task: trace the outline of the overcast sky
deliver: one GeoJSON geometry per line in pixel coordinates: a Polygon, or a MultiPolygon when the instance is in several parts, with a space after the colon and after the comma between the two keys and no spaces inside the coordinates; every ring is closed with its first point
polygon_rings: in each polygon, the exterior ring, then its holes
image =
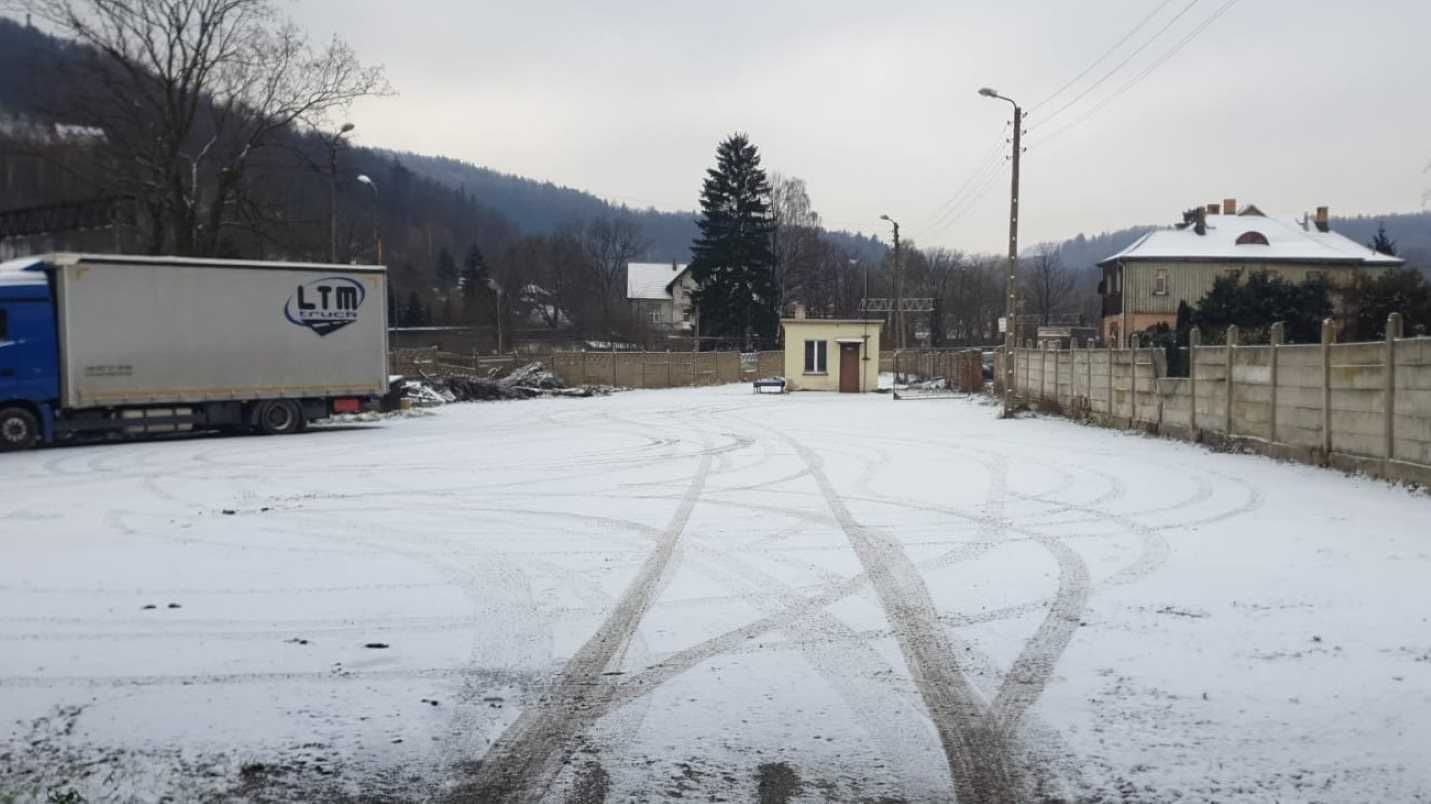
{"type": "Polygon", "coordinates": [[[353,112],[361,143],[455,157],[499,170],[576,187],[628,205],[692,210],[718,141],[733,131],[749,132],[769,169],[806,179],[815,207],[831,227],[883,233],[882,212],[900,220],[904,235],[921,243],[992,252],[1004,248],[1008,205],[1008,164],[992,153],[1009,133],[1010,107],[976,96],[979,86],[991,85],[1030,108],[1024,165],[1024,244],[1175,218],[1190,205],[1235,197],[1270,212],[1296,214],[1327,204],[1338,214],[1417,210],[1431,177],[1431,1],[1237,0],[1172,58],[1137,84],[1130,83],[1224,6],[1226,0],[986,0],[819,1],[535,0],[520,3],[462,0],[299,0],[290,8],[317,39],[339,33],[368,61],[383,64],[399,96],[364,103],[353,112]],[[1066,92],[1039,106],[1151,14],[1145,26],[1066,92]],[[1113,74],[1079,101],[1083,91],[1112,70],[1113,74]],[[955,194],[972,176],[976,193],[955,194]]]}

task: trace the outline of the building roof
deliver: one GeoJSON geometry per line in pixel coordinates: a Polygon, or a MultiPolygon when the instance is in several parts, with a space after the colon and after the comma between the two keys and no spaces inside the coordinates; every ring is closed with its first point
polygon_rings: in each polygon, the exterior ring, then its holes
{"type": "Polygon", "coordinates": [[[688,269],[688,264],[668,263],[628,263],[627,268],[627,299],[632,300],[668,300],[672,298],[670,288],[688,269]]]}
{"type": "Polygon", "coordinates": [[[1118,261],[1149,260],[1247,261],[1341,263],[1391,267],[1403,264],[1401,259],[1381,254],[1334,231],[1320,231],[1312,221],[1304,225],[1298,219],[1255,215],[1206,215],[1206,234],[1198,234],[1194,226],[1158,230],[1147,234],[1126,249],[1098,263],[1102,265],[1118,261]]]}

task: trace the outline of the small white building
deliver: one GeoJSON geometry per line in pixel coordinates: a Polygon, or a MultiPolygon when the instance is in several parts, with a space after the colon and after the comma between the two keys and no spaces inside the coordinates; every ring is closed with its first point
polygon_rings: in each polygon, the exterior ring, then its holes
{"type": "Polygon", "coordinates": [[[785,376],[788,391],[827,391],[845,393],[860,393],[877,391],[879,381],[880,334],[884,321],[876,319],[817,319],[798,318],[783,320],[785,376]]]}
{"type": "Polygon", "coordinates": [[[627,267],[627,296],[637,320],[655,329],[684,333],[693,331],[695,312],[691,294],[696,290],[688,264],[672,263],[629,263],[627,267]]]}

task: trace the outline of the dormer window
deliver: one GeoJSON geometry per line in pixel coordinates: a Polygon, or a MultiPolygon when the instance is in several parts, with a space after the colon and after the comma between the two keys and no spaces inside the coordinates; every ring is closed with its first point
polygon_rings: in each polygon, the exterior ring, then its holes
{"type": "Polygon", "coordinates": [[[1236,245],[1270,245],[1266,236],[1260,232],[1254,231],[1248,231],[1237,238],[1236,245]]]}

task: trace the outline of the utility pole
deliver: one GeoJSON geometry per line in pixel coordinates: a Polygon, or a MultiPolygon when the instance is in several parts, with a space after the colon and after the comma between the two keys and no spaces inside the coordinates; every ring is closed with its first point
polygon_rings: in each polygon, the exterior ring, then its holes
{"type": "Polygon", "coordinates": [[[329,232],[330,248],[329,263],[337,263],[337,191],[336,184],[338,151],[341,144],[341,138],[355,129],[355,125],[351,123],[346,123],[327,140],[329,151],[330,209],[329,232]]]}
{"type": "Polygon", "coordinates": [[[1014,376],[1013,356],[1017,343],[1017,291],[1019,201],[1021,142],[1023,110],[1018,103],[990,88],[979,89],[980,96],[1003,100],[1014,107],[1010,223],[1008,259],[1005,369],[1004,416],[1008,418],[1012,410],[1012,391],[1014,376]]]}
{"type": "Polygon", "coordinates": [[[897,334],[895,340],[898,348],[903,349],[905,345],[902,304],[902,281],[900,263],[901,251],[900,228],[899,223],[886,214],[881,216],[882,220],[889,222],[893,228],[894,252],[894,270],[895,300],[893,320],[897,334]]]}

